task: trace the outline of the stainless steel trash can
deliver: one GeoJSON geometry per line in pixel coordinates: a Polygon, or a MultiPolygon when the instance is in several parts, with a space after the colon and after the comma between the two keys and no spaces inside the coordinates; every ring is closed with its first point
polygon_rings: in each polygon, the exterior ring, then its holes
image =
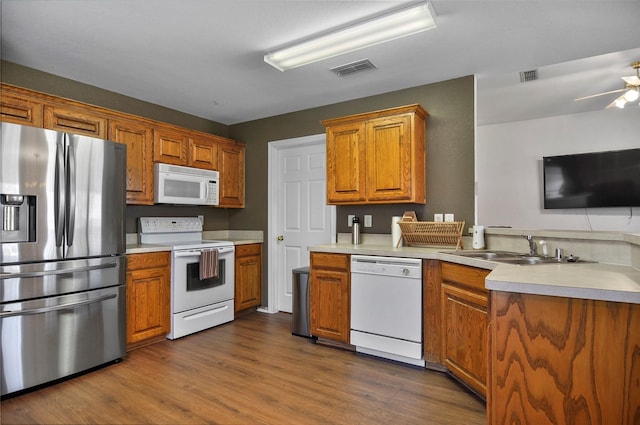
{"type": "Polygon", "coordinates": [[[311,337],[310,330],[309,285],[309,274],[310,270],[308,266],[297,268],[292,270],[293,302],[292,308],[293,312],[292,317],[292,334],[305,337],[311,337]]]}

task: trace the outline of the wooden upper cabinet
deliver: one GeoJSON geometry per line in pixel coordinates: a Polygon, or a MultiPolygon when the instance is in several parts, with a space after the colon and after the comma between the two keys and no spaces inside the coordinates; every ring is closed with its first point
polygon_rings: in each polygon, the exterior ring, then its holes
{"type": "Polygon", "coordinates": [[[219,144],[219,160],[220,182],[219,207],[244,208],[245,200],[245,149],[243,145],[232,143],[219,144]]]}
{"type": "Polygon", "coordinates": [[[412,162],[411,117],[406,114],[395,117],[386,117],[372,120],[367,124],[366,145],[366,163],[368,169],[366,187],[366,193],[368,201],[383,201],[387,200],[404,201],[412,200],[412,189],[416,182],[414,177],[415,171],[412,162]]]}
{"type": "Polygon", "coordinates": [[[428,114],[419,104],[322,121],[326,127],[327,143],[327,200],[329,204],[343,204],[426,203],[425,186],[426,162],[425,151],[425,121],[428,114]]]}
{"type": "Polygon", "coordinates": [[[214,170],[218,170],[218,145],[217,141],[208,138],[195,136],[197,137],[189,137],[189,157],[188,164],[192,167],[214,170]]]}
{"type": "Polygon", "coordinates": [[[189,139],[186,133],[171,129],[160,128],[156,128],[154,134],[154,154],[153,158],[154,162],[158,162],[183,166],[188,166],[188,149],[189,139]]]}
{"type": "Polygon", "coordinates": [[[36,99],[18,94],[10,94],[3,90],[0,99],[0,114],[2,121],[36,127],[43,127],[43,106],[42,102],[36,99]]]}
{"type": "Polygon", "coordinates": [[[357,122],[327,127],[327,143],[326,147],[327,161],[327,186],[328,190],[327,197],[329,203],[361,202],[365,200],[365,127],[364,123],[357,122]]]}
{"type": "Polygon", "coordinates": [[[151,127],[145,123],[121,119],[110,119],[109,126],[108,138],[113,141],[127,145],[127,171],[126,188],[127,192],[126,197],[128,204],[145,204],[149,205],[153,204],[154,199],[153,186],[153,164],[152,160],[153,152],[153,131],[151,127]]]}
{"type": "Polygon", "coordinates": [[[88,108],[78,108],[56,105],[44,105],[44,128],[52,129],[58,131],[67,132],[85,135],[103,139],[107,139],[107,117],[102,114],[93,112],[88,108]]]}
{"type": "Polygon", "coordinates": [[[84,135],[114,141],[127,145],[127,204],[153,204],[153,192],[154,180],[153,167],[155,162],[220,171],[220,207],[245,208],[245,148],[243,144],[223,137],[184,128],[67,99],[6,84],[0,82],[0,117],[2,121],[84,135]]]}

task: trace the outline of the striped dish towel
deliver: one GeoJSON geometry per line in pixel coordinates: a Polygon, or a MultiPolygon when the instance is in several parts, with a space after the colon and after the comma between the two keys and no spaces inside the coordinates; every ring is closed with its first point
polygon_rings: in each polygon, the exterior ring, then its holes
{"type": "Polygon", "coordinates": [[[202,250],[201,252],[200,259],[199,276],[201,280],[218,277],[218,249],[209,249],[207,250],[202,250]]]}

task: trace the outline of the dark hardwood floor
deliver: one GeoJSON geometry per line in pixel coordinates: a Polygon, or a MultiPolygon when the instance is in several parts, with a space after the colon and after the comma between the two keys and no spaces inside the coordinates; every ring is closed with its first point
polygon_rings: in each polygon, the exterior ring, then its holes
{"type": "Polygon", "coordinates": [[[356,354],[349,351],[312,343],[290,333],[290,315],[283,313],[272,315],[256,312],[241,317],[230,323],[173,341],[165,341],[133,351],[121,362],[44,388],[2,401],[0,416],[3,424],[268,424],[486,424],[485,405],[444,374],[396,364],[356,354]]]}

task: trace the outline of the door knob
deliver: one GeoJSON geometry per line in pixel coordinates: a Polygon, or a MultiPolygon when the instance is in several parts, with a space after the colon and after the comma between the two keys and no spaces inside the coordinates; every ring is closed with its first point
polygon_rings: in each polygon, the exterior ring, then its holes
{"type": "Polygon", "coordinates": [[[283,241],[284,239],[283,235],[279,235],[277,238],[278,241],[283,241]]]}

